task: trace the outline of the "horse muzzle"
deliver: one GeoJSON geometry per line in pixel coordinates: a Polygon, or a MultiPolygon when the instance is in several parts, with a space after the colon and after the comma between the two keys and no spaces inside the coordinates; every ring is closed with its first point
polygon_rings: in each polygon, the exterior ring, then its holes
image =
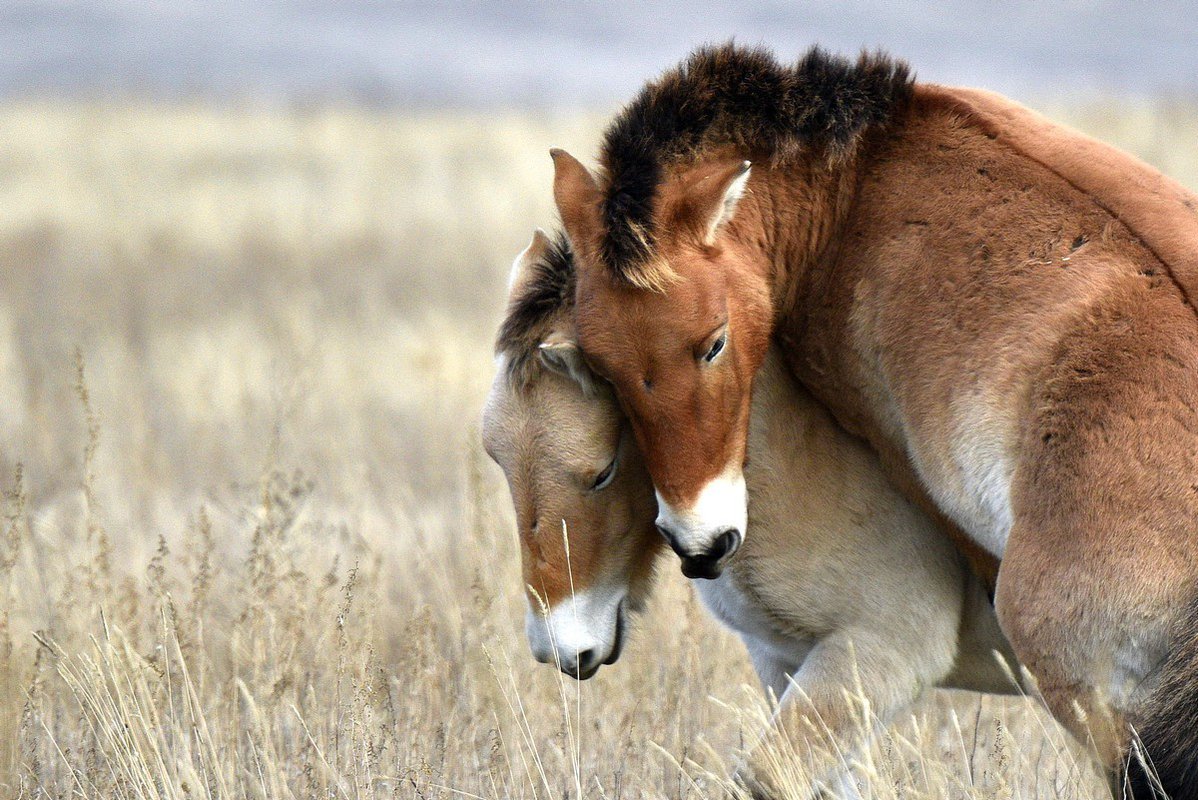
{"type": "Polygon", "coordinates": [[[655,525],[682,562],[682,573],[689,578],[714,579],[720,576],[727,562],[742,545],[747,524],[747,490],[741,468],[737,465],[706,484],[685,507],[673,505],[658,492],[658,514],[655,525]]]}
{"type": "Polygon", "coordinates": [[[545,617],[530,610],[526,623],[527,634],[534,658],[539,662],[556,664],[561,672],[580,681],[595,676],[601,666],[616,663],[622,651],[627,628],[627,599],[620,596],[612,610],[607,602],[597,603],[584,591],[562,603],[545,617]]]}
{"type": "Polygon", "coordinates": [[[729,529],[718,536],[709,549],[698,555],[690,555],[675,547],[675,551],[680,556],[682,573],[689,579],[714,579],[719,578],[728,561],[740,548],[743,538],[739,530],[729,529]]]}

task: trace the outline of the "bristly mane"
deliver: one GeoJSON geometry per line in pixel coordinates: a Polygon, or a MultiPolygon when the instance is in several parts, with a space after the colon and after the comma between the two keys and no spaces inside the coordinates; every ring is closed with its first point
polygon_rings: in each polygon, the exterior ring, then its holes
{"type": "Polygon", "coordinates": [[[645,88],[608,127],[600,154],[607,178],[602,212],[606,229],[601,255],[617,279],[643,287],[646,281],[637,271],[650,257],[653,247],[652,217],[655,192],[665,164],[694,156],[708,147],[730,146],[780,162],[817,148],[832,156],[847,155],[867,127],[886,123],[911,96],[912,80],[908,66],[881,53],[863,53],[855,63],[815,47],[793,66],[783,66],[763,48],[744,48],[729,44],[698,49],[685,62],[645,88]]]}
{"type": "Polygon", "coordinates": [[[565,234],[559,231],[553,237],[544,255],[527,268],[533,271],[516,295],[510,299],[507,314],[501,325],[496,344],[496,353],[507,357],[507,369],[510,380],[518,387],[524,387],[532,376],[539,346],[550,332],[554,321],[574,305],[575,272],[572,252],[565,234]]]}

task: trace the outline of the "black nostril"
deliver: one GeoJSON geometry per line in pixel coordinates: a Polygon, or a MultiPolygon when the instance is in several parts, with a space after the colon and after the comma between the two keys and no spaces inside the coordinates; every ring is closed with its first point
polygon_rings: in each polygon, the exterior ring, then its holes
{"type": "Polygon", "coordinates": [[[691,579],[714,579],[719,577],[722,571],[718,559],[707,556],[683,557],[681,561],[681,570],[684,576],[691,579]]]}
{"type": "Polygon", "coordinates": [[[562,672],[578,680],[586,680],[596,673],[599,666],[597,653],[596,649],[588,649],[577,653],[575,661],[571,664],[564,661],[561,665],[562,672]]]}
{"type": "Polygon", "coordinates": [[[738,545],[740,534],[736,529],[728,529],[715,542],[710,552],[710,558],[717,561],[735,550],[738,545]]]}
{"type": "Polygon", "coordinates": [[[722,574],[724,559],[739,547],[741,540],[741,533],[736,529],[728,529],[716,539],[706,553],[696,556],[688,556],[682,553],[682,572],[687,578],[716,579],[722,574]]]}

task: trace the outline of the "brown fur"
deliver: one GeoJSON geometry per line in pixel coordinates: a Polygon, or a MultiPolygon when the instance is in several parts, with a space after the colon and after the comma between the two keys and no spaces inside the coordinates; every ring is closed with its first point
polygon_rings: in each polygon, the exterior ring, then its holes
{"type": "MultiPolygon", "coordinates": [[[[1082,737],[1093,737],[1103,760],[1113,767],[1127,750],[1129,721],[1153,730],[1152,670],[1180,646],[1177,636],[1198,584],[1198,331],[1190,287],[1198,285],[1198,219],[1195,197],[1136,160],[1048,122],[1000,97],[979,92],[917,85],[910,104],[890,125],[865,133],[856,152],[831,168],[812,162],[775,167],[752,153],[715,148],[708,159],[750,158],[756,164],[746,197],[714,246],[701,246],[687,230],[669,228],[656,217],[657,254],[680,278],[666,293],[637,292],[614,285],[601,262],[580,262],[578,324],[583,347],[619,392],[659,491],[683,504],[743,447],[748,423],[743,413],[752,373],[770,335],[782,344],[792,370],[848,429],[868,439],[900,486],[916,487],[979,546],[1002,558],[996,599],[1004,629],[1058,718],[1082,737]],[[682,345],[707,333],[707,309],[724,309],[733,321],[725,366],[718,374],[698,373],[682,345]],[[661,390],[654,396],[639,383],[648,370],[661,390]]],[[[1165,785],[1179,797],[1197,796],[1176,777],[1198,757],[1159,729],[1148,756],[1172,766],[1165,785]]],[[[657,209],[682,203],[690,164],[678,163],[659,184],[657,209]]],[[[1171,668],[1192,682],[1198,674],[1193,664],[1171,668]]]]}

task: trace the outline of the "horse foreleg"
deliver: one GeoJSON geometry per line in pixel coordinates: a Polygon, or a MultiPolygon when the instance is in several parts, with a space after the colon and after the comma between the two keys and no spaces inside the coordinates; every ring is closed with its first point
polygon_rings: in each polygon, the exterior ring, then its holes
{"type": "Polygon", "coordinates": [[[777,702],[783,697],[790,685],[790,677],[801,665],[806,654],[792,659],[781,657],[773,647],[748,636],[742,636],[752,664],[764,690],[772,702],[777,702]]]}
{"type": "Polygon", "coordinates": [[[856,789],[851,769],[880,730],[919,697],[923,689],[940,681],[952,663],[952,646],[928,648],[927,641],[893,635],[880,626],[868,630],[837,632],[819,641],[791,678],[768,731],[750,752],[741,777],[758,797],[814,797],[825,791],[838,798],[856,789]]]}

